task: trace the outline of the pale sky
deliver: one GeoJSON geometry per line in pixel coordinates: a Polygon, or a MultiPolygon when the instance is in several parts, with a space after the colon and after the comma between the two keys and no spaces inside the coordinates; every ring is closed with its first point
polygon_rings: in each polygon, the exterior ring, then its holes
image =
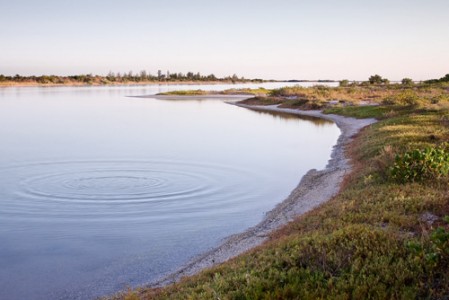
{"type": "Polygon", "coordinates": [[[147,70],[154,74],[159,70],[177,72],[198,71],[205,74],[213,73],[218,76],[237,74],[249,78],[280,79],[350,79],[363,80],[376,73],[393,80],[409,77],[416,80],[442,77],[449,72],[449,0],[326,0],[322,1],[302,0],[238,0],[158,0],[119,0],[16,0],[12,1],[0,0],[0,75],[37,75],[46,74],[67,75],[84,73],[107,74],[110,70],[116,72],[147,70]]]}

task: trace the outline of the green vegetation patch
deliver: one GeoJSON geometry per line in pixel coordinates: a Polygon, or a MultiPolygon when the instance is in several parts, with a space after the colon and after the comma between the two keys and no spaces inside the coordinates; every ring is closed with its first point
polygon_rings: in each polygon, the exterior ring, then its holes
{"type": "Polygon", "coordinates": [[[283,103],[285,101],[281,98],[275,97],[252,97],[254,98],[247,99],[239,102],[240,104],[249,105],[261,105],[265,106],[270,105],[278,105],[283,103]]]}
{"type": "Polygon", "coordinates": [[[171,91],[157,94],[160,95],[175,95],[184,96],[207,95],[245,95],[264,96],[268,94],[270,91],[264,88],[251,89],[247,88],[244,88],[240,89],[229,89],[222,91],[207,91],[199,89],[195,90],[183,90],[171,91]]]}
{"type": "Polygon", "coordinates": [[[229,89],[222,92],[220,92],[220,94],[229,95],[249,95],[262,96],[266,96],[270,91],[264,88],[260,87],[258,88],[252,89],[248,88],[234,89],[229,89]]]}
{"type": "Polygon", "coordinates": [[[433,181],[436,180],[440,180],[447,177],[449,173],[449,153],[446,146],[444,147],[429,147],[422,149],[415,149],[396,156],[395,162],[391,169],[391,177],[395,180],[402,183],[429,180],[433,181]]]}
{"type": "Polygon", "coordinates": [[[193,96],[202,95],[206,95],[210,94],[209,92],[199,89],[195,90],[180,90],[167,92],[156,94],[159,95],[168,95],[185,96],[193,96]]]}
{"type": "Polygon", "coordinates": [[[389,107],[383,106],[351,106],[347,107],[336,107],[326,108],[324,111],[325,114],[333,114],[356,118],[371,118],[382,119],[386,117],[390,114],[396,114],[398,110],[395,110],[389,107]]]}

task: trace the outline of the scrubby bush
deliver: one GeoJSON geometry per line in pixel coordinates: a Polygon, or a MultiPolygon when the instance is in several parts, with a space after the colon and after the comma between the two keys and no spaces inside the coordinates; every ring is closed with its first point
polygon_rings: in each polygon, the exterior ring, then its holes
{"type": "Polygon", "coordinates": [[[420,99],[419,97],[414,91],[410,90],[407,90],[400,93],[395,94],[387,97],[382,101],[382,104],[389,105],[415,106],[420,103],[420,99]]]}
{"type": "Polygon", "coordinates": [[[401,82],[403,84],[401,85],[405,85],[408,86],[413,85],[413,80],[409,78],[403,78],[401,82]]]}
{"type": "Polygon", "coordinates": [[[342,87],[347,87],[349,85],[349,81],[345,79],[343,81],[342,79],[339,83],[339,86],[342,87]]]}
{"type": "Polygon", "coordinates": [[[438,104],[444,102],[448,102],[449,100],[449,95],[445,94],[439,94],[441,95],[434,96],[430,98],[430,102],[433,104],[438,104]]]}
{"type": "MultiPolygon", "coordinates": [[[[439,227],[433,231],[431,235],[431,241],[436,254],[441,258],[449,259],[449,230],[444,227],[439,227]]],[[[445,216],[444,220],[448,225],[449,223],[449,216],[445,216]]]]}
{"type": "Polygon", "coordinates": [[[449,224],[449,216],[445,216],[442,220],[446,223],[445,227],[440,226],[433,230],[430,235],[430,238],[426,244],[422,243],[422,241],[409,241],[406,246],[410,250],[414,260],[419,260],[423,262],[423,267],[427,267],[428,270],[438,265],[442,266],[443,268],[449,264],[449,229],[447,229],[449,224]]]}
{"type": "Polygon", "coordinates": [[[307,89],[298,85],[296,85],[292,87],[284,87],[276,89],[271,90],[271,92],[269,94],[270,96],[279,97],[300,96],[305,96],[305,91],[306,93],[307,89]]]}
{"type": "Polygon", "coordinates": [[[433,79],[424,81],[424,83],[429,84],[442,83],[449,82],[449,74],[446,74],[445,76],[439,79],[433,79]]]}
{"type": "Polygon", "coordinates": [[[449,176],[448,175],[449,171],[449,153],[447,150],[447,146],[435,148],[431,146],[421,150],[417,149],[396,156],[394,164],[391,168],[391,177],[396,181],[401,183],[414,182],[418,182],[428,180],[434,180],[449,176]]]}
{"type": "Polygon", "coordinates": [[[389,80],[385,78],[383,78],[379,75],[378,74],[370,76],[368,80],[370,84],[389,84],[389,80]]]}

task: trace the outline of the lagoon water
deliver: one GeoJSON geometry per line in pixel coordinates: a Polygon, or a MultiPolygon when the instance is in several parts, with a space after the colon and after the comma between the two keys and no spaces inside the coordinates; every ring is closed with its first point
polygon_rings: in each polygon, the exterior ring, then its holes
{"type": "MultiPolygon", "coordinates": [[[[69,87],[47,88],[0,88],[0,299],[89,299],[148,282],[175,270],[195,256],[216,246],[226,237],[257,224],[269,210],[285,198],[309,169],[325,167],[339,134],[335,124],[320,120],[302,119],[287,115],[261,113],[234,106],[217,99],[170,101],[129,97],[177,89],[227,89],[228,85],[205,86],[69,87]]],[[[285,84],[255,84],[268,87],[285,84]]]]}

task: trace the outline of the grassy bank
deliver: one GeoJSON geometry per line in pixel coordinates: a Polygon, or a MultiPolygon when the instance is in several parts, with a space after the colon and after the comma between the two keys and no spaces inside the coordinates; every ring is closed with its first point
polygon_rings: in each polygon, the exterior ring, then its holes
{"type": "Polygon", "coordinates": [[[440,106],[449,104],[449,83],[431,84],[421,83],[423,84],[405,85],[398,84],[386,85],[367,85],[363,84],[341,87],[316,86],[310,87],[293,86],[270,90],[266,93],[267,97],[256,97],[251,99],[245,100],[244,104],[258,105],[280,104],[280,107],[289,108],[306,109],[323,109],[332,106],[371,105],[388,105],[413,106],[422,105],[427,106],[432,104],[440,106]]]}
{"type": "MultiPolygon", "coordinates": [[[[441,299],[449,296],[449,196],[448,187],[449,157],[447,143],[449,139],[449,114],[446,101],[447,87],[432,87],[423,94],[413,88],[401,88],[390,94],[390,88],[385,88],[386,94],[376,101],[379,106],[350,106],[338,101],[336,105],[327,105],[325,112],[360,118],[367,117],[376,117],[379,122],[364,129],[346,149],[354,164],[353,172],[347,176],[339,194],[328,202],[297,219],[278,231],[271,234],[269,242],[225,263],[162,289],[142,289],[128,292],[118,297],[126,299],[312,299],[320,298],[333,299],[413,299],[418,298],[441,299]],[[404,100],[404,94],[413,96],[404,100]]],[[[277,98],[253,99],[251,104],[285,104],[292,99],[271,95],[277,98]]],[[[328,101],[334,99],[327,98],[307,101],[328,101]]]]}

